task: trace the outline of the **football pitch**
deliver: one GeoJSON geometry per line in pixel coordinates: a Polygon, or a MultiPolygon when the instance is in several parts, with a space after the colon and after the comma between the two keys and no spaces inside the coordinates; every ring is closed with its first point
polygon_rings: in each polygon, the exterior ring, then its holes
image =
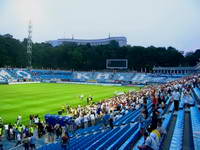
{"type": "Polygon", "coordinates": [[[70,84],[45,83],[44,83],[40,83],[36,84],[32,84],[10,85],[0,85],[0,118],[1,116],[6,124],[10,122],[14,123],[18,115],[21,114],[23,119],[23,122],[27,124],[30,114],[38,114],[42,119],[44,115],[49,113],[52,114],[56,114],[60,110],[62,106],[67,104],[71,106],[71,107],[75,107],[79,105],[86,105],[86,96],[93,96],[93,101],[98,102],[110,97],[114,96],[116,92],[126,92],[132,90],[139,90],[139,87],[112,86],[92,85],[70,84]],[[80,95],[84,95],[83,101],[80,99],[80,95]]]}

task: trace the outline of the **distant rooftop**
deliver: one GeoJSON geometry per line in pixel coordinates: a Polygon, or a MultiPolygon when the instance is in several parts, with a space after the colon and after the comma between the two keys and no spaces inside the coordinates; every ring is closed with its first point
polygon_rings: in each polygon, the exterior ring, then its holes
{"type": "Polygon", "coordinates": [[[110,38],[100,39],[75,39],[73,38],[69,39],[71,38],[64,39],[60,39],[48,41],[45,42],[48,43],[55,47],[56,46],[62,45],[63,44],[67,42],[68,43],[75,43],[79,45],[84,45],[89,44],[93,46],[102,45],[106,45],[110,43],[111,41],[115,41],[118,42],[120,47],[125,46],[127,45],[127,41],[126,37],[108,37],[110,38]]]}

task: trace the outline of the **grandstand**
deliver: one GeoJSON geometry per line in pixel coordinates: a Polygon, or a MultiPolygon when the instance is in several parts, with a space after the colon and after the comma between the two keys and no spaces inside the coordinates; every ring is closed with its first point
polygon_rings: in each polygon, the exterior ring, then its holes
{"type": "Polygon", "coordinates": [[[200,50],[199,46],[200,20],[200,0],[192,1],[187,0],[183,1],[118,1],[57,1],[15,0],[11,1],[1,0],[0,5],[1,12],[0,39],[0,150],[200,150],[200,50]],[[27,25],[27,37],[23,33],[26,29],[25,25],[28,17],[30,19],[27,25]],[[101,38],[105,33],[109,33],[108,37],[101,38]],[[11,29],[13,36],[9,33],[11,29]],[[69,34],[72,34],[70,39],[69,34]]]}
{"type": "MultiPolygon", "coordinates": [[[[187,149],[192,149],[197,150],[199,145],[199,138],[200,130],[199,132],[200,119],[198,115],[200,113],[199,109],[200,99],[199,76],[193,76],[189,77],[181,74],[176,75],[136,73],[116,72],[91,72],[69,71],[55,70],[23,69],[6,69],[4,68],[0,70],[0,78],[2,83],[38,81],[43,82],[62,82],[87,83],[120,84],[147,84],[158,83],[162,85],[156,87],[159,89],[164,85],[165,89],[168,94],[165,93],[164,100],[165,107],[158,106],[162,111],[158,111],[163,121],[162,126],[167,132],[161,136],[156,146],[155,150],[162,149],[160,150],[187,149]],[[173,102],[173,96],[172,91],[179,89],[179,93],[181,94],[179,108],[178,112],[175,111],[175,105],[173,102]],[[187,89],[191,90],[190,94],[192,101],[191,107],[187,107],[184,94],[187,89]],[[168,91],[170,88],[171,92],[168,91]]],[[[113,128],[103,125],[103,122],[96,122],[96,124],[89,127],[82,128],[72,132],[71,128],[73,127],[74,122],[72,117],[62,117],[58,115],[55,116],[51,115],[46,115],[45,117],[47,125],[55,125],[59,124],[64,127],[66,126],[69,132],[70,140],[67,146],[67,149],[86,149],[90,150],[95,149],[118,149],[122,150],[127,149],[137,149],[143,145],[145,140],[141,132],[142,128],[140,119],[145,105],[148,113],[148,117],[144,123],[146,128],[151,127],[157,108],[155,107],[155,103],[151,95],[149,94],[146,105],[143,100],[140,107],[133,106],[136,109],[132,109],[133,105],[129,105],[127,101],[123,107],[119,105],[121,107],[120,111],[117,109],[114,115],[115,119],[113,123],[113,128]]],[[[62,150],[62,144],[59,140],[46,144],[43,138],[37,140],[36,144],[37,150],[62,150]]],[[[21,144],[12,150],[23,149],[21,144]]],[[[124,98],[122,95],[120,98],[124,104],[124,98]]],[[[157,91],[162,93],[162,89],[157,91]]]]}
{"type": "Polygon", "coordinates": [[[125,85],[134,84],[144,84],[142,85],[157,83],[166,83],[178,79],[187,75],[189,74],[185,74],[173,75],[159,74],[159,75],[148,73],[142,73],[120,72],[93,72],[73,71],[51,70],[27,69],[9,69],[4,68],[0,69],[0,81],[1,83],[5,82],[9,83],[10,82],[29,81],[33,81],[50,82],[50,81],[55,82],[88,82],[104,83],[117,84],[121,84],[125,85]]]}
{"type": "MultiPolygon", "coordinates": [[[[84,129],[78,130],[76,136],[72,137],[69,142],[68,149],[86,149],[90,150],[95,149],[118,149],[122,150],[127,149],[138,149],[137,147],[142,144],[144,140],[140,132],[140,127],[138,122],[139,112],[141,110],[136,110],[134,111],[130,111],[114,122],[115,126],[113,129],[108,128],[104,129],[99,126],[95,126],[84,129]]],[[[172,97],[168,97],[165,110],[163,113],[164,119],[162,125],[162,127],[166,129],[167,133],[166,135],[162,136],[158,149],[165,150],[183,149],[190,150],[192,149],[197,150],[199,149],[199,137],[200,131],[199,133],[200,118],[198,114],[200,113],[198,106],[200,99],[200,89],[197,87],[193,87],[192,98],[196,104],[187,111],[184,107],[184,100],[182,95],[181,98],[181,103],[177,115],[173,115],[174,111],[174,106],[171,102],[172,97]]],[[[38,149],[40,150],[53,149],[61,150],[60,143],[48,144],[38,149]]],[[[152,116],[152,105],[151,100],[148,100],[148,111],[152,116]]],[[[146,124],[149,125],[149,121],[147,121],[146,124]]]]}

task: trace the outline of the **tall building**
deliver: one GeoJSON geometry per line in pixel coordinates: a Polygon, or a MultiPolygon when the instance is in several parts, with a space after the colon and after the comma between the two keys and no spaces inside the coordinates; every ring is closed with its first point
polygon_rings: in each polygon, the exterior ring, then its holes
{"type": "Polygon", "coordinates": [[[107,45],[108,44],[112,41],[114,41],[118,42],[120,47],[125,46],[127,45],[127,41],[126,37],[108,37],[110,38],[100,39],[73,39],[75,38],[67,39],[60,39],[48,41],[45,42],[48,43],[55,47],[56,46],[63,45],[61,44],[68,43],[76,43],[78,45],[84,45],[89,44],[93,46],[103,45],[107,45]]]}

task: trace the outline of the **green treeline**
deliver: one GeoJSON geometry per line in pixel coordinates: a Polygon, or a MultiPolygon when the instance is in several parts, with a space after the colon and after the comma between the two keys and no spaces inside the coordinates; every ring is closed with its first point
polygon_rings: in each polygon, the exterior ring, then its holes
{"type": "MultiPolygon", "coordinates": [[[[53,47],[49,44],[43,43],[33,43],[32,50],[32,64],[33,68],[45,68],[60,69],[91,70],[100,70],[105,69],[106,63],[106,59],[128,59],[129,69],[141,71],[141,68],[145,68],[149,71],[155,66],[194,66],[199,61],[200,55],[200,50],[196,50],[195,52],[186,54],[186,56],[184,56],[176,49],[172,47],[164,48],[166,47],[156,47],[152,46],[148,47],[138,46],[133,46],[119,47],[118,42],[113,41],[108,45],[95,46],[85,45],[79,46],[73,43],[69,44],[64,44],[57,47],[53,47]]],[[[27,67],[27,58],[26,49],[27,41],[26,39],[22,42],[11,37],[7,36],[0,36],[0,67],[7,67],[5,66],[14,67],[27,67]]]]}

